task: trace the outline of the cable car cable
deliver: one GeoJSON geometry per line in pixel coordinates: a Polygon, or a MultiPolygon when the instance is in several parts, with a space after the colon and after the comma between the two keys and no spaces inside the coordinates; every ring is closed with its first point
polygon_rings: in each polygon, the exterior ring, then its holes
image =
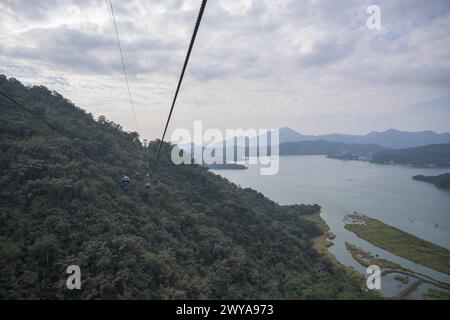
{"type": "Polygon", "coordinates": [[[153,168],[149,174],[150,178],[155,170],[157,165],[161,150],[167,130],[174,108],[180,89],[189,60],[195,41],[200,25],[203,15],[207,0],[202,0],[202,1],[196,22],[194,29],[188,49],[180,76],[176,90],[173,99],[171,107],[165,126],[164,130],[158,149],[156,157],[154,163],[153,168]]]}
{"type": "MultiPolygon", "coordinates": [[[[76,142],[79,142],[76,140],[74,140],[74,138],[63,132],[53,125],[22,104],[17,101],[13,98],[0,90],[0,95],[1,95],[15,104],[27,112],[46,125],[52,130],[57,133],[63,136],[76,142]]],[[[86,165],[88,165],[88,163],[82,159],[77,159],[86,165]]],[[[86,146],[81,147],[85,147],[89,149],[86,144],[86,146]]]]}
{"type": "Polygon", "coordinates": [[[135,112],[134,105],[133,101],[127,73],[123,55],[121,44],[118,31],[112,0],[109,0],[112,17],[114,25],[115,32],[117,40],[118,47],[119,49],[122,66],[123,73],[124,75],[127,88],[130,101],[130,103],[133,115],[134,122],[136,130],[137,131],[139,132],[139,129],[135,112]]]}

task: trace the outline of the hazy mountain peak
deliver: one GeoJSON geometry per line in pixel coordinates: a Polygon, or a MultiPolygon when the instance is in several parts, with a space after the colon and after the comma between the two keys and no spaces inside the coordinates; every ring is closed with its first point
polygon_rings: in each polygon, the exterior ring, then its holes
{"type": "Polygon", "coordinates": [[[391,128],[384,131],[383,132],[373,131],[366,135],[359,135],[341,134],[337,133],[313,136],[309,136],[301,134],[290,128],[285,127],[280,130],[280,142],[292,142],[321,140],[347,143],[370,144],[376,144],[388,148],[406,148],[422,146],[430,144],[437,144],[450,143],[450,133],[445,133],[439,134],[433,131],[429,130],[414,132],[401,131],[397,129],[391,128]]]}

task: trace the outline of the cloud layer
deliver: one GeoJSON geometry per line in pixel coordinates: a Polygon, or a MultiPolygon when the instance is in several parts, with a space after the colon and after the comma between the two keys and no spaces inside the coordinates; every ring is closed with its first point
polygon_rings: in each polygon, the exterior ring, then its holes
{"type": "MultiPolygon", "coordinates": [[[[450,3],[446,0],[327,1],[322,0],[209,0],[171,128],[183,127],[191,128],[194,120],[204,119],[206,126],[222,129],[237,127],[252,128],[289,126],[306,133],[346,132],[360,133],[392,127],[411,130],[431,129],[450,132],[450,124],[437,124],[428,116],[427,103],[450,96],[450,3]],[[368,5],[377,4],[381,9],[382,30],[369,30],[366,25],[368,5]],[[416,113],[418,102],[422,106],[423,123],[391,118],[411,105],[416,113]]],[[[133,131],[133,122],[120,62],[108,1],[82,0],[78,1],[56,0],[41,1],[5,0],[0,3],[0,72],[32,84],[43,84],[57,90],[95,115],[103,114],[133,131]]],[[[144,0],[128,1],[114,0],[114,6],[142,136],[153,138],[160,135],[182,64],[200,1],[196,0],[144,0]]]]}

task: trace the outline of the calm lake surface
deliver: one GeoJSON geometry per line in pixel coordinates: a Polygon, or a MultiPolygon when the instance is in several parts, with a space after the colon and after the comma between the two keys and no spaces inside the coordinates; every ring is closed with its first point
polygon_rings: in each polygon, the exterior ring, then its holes
{"type": "Polygon", "coordinates": [[[412,176],[419,174],[434,175],[450,172],[450,169],[426,169],[392,165],[380,165],[367,162],[329,159],[323,156],[280,156],[280,168],[278,174],[271,176],[261,176],[259,166],[251,165],[248,170],[211,170],[216,173],[243,187],[250,187],[261,192],[271,199],[281,204],[307,203],[311,204],[316,203],[322,206],[321,214],[336,237],[330,250],[340,262],[365,274],[365,269],[353,259],[345,247],[346,240],[381,257],[398,263],[406,268],[444,282],[450,283],[450,276],[414,263],[374,246],[345,229],[343,220],[346,215],[355,211],[380,220],[386,223],[446,248],[450,250],[450,191],[438,189],[432,184],[413,180],[412,176]]]}

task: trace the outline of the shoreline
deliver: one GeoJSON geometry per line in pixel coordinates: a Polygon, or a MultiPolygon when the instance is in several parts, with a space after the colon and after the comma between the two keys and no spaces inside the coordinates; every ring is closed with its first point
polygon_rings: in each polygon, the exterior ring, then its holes
{"type": "Polygon", "coordinates": [[[367,241],[373,245],[412,262],[445,274],[450,275],[450,251],[438,245],[408,233],[404,231],[386,224],[379,220],[361,214],[355,213],[346,216],[347,222],[344,228],[352,232],[358,237],[367,241]]]}
{"type": "Polygon", "coordinates": [[[411,294],[414,294],[417,289],[423,284],[432,285],[436,287],[429,289],[423,294],[423,298],[427,296],[429,290],[434,290],[436,293],[434,298],[441,299],[445,299],[446,295],[450,293],[450,285],[447,284],[434,279],[423,274],[406,269],[395,263],[385,259],[380,258],[371,252],[365,251],[361,248],[346,241],[346,247],[354,259],[363,266],[376,265],[382,269],[381,274],[382,277],[392,274],[398,274],[393,280],[406,285],[409,281],[413,281],[412,284],[401,291],[396,295],[391,297],[402,299],[409,299],[411,294]]]}
{"type": "Polygon", "coordinates": [[[367,290],[364,285],[366,278],[363,274],[349,266],[345,265],[338,261],[334,254],[328,249],[334,245],[333,241],[335,237],[326,221],[320,216],[320,211],[312,214],[304,216],[304,219],[311,222],[316,223],[323,233],[312,240],[314,244],[313,246],[315,250],[319,253],[323,255],[328,259],[335,265],[344,269],[349,276],[354,279],[360,282],[363,290],[367,290]]]}
{"type": "MultiPolygon", "coordinates": [[[[450,285],[432,278],[426,275],[406,269],[397,264],[386,259],[381,258],[371,252],[367,252],[353,244],[346,242],[345,245],[347,250],[355,260],[359,264],[364,267],[374,264],[380,266],[381,270],[381,276],[384,277],[390,274],[400,274],[398,278],[393,281],[401,282],[401,277],[405,277],[408,281],[414,281],[412,284],[396,294],[397,295],[387,296],[378,291],[380,298],[395,299],[413,299],[412,295],[418,291],[422,284],[435,286],[423,292],[423,299],[429,298],[432,299],[445,299],[450,291],[450,285]],[[434,297],[427,295],[432,291],[434,292],[434,297]]],[[[326,257],[335,265],[344,269],[349,276],[359,282],[363,291],[367,291],[365,284],[366,279],[365,275],[350,266],[345,265],[338,261],[333,253],[329,249],[333,244],[334,235],[325,220],[320,216],[320,212],[316,212],[312,214],[304,216],[305,220],[316,223],[323,233],[319,236],[313,239],[314,244],[313,246],[316,251],[326,257]]]]}

